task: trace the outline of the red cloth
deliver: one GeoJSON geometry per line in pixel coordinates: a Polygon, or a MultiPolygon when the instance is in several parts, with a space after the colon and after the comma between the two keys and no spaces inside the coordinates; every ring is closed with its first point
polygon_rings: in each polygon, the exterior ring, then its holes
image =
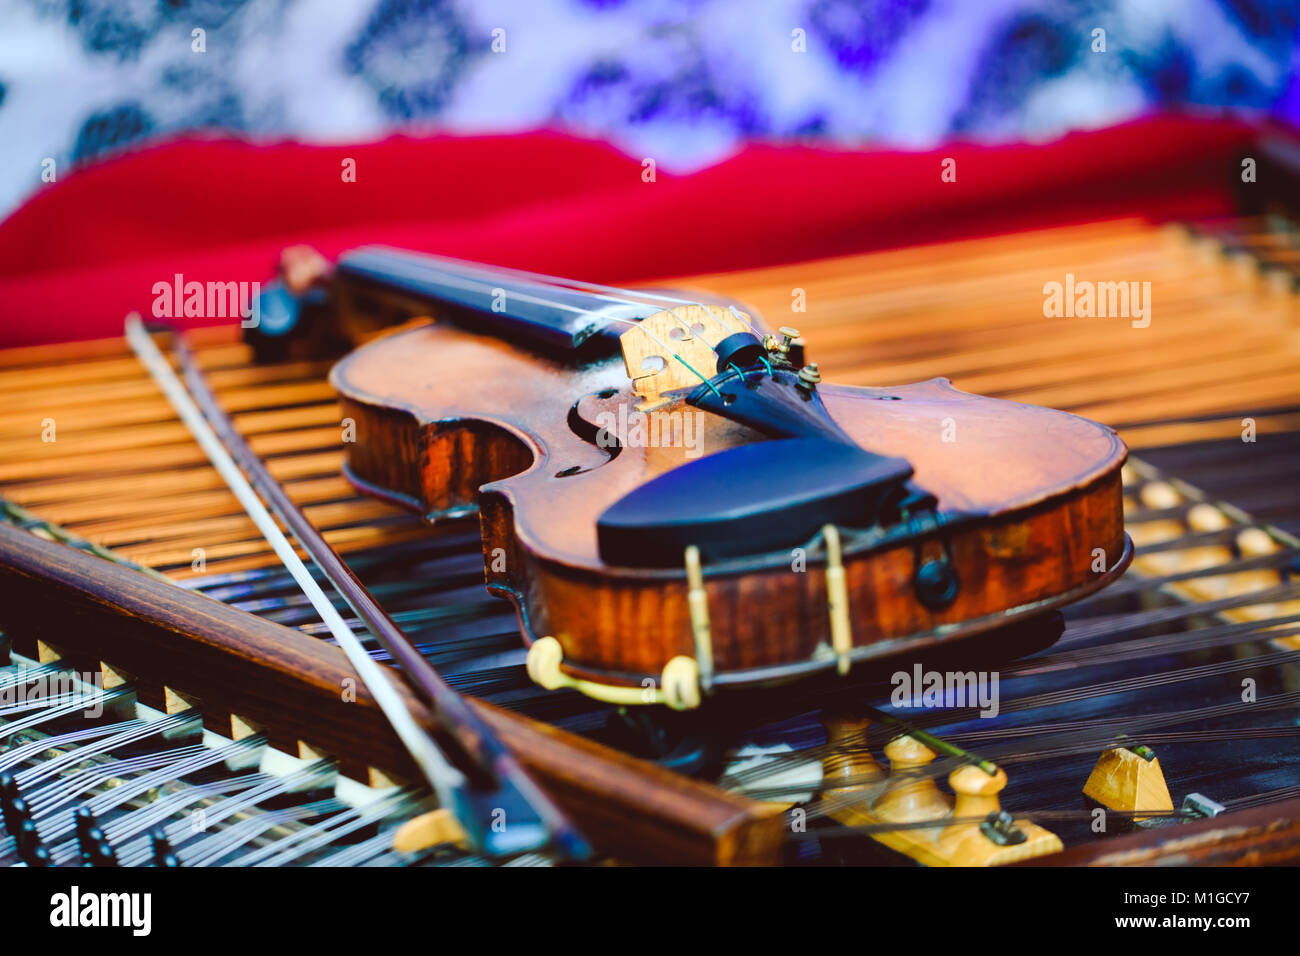
{"type": "Polygon", "coordinates": [[[154,284],[182,273],[187,281],[265,281],[284,245],[308,242],[330,257],[357,245],[380,243],[600,282],[619,283],[742,268],[962,236],[1125,216],[1164,218],[1226,214],[1240,151],[1253,135],[1249,126],[1226,120],[1159,117],[1037,145],[998,147],[957,144],[926,152],[854,152],[793,146],[752,145],[715,166],[684,177],[657,172],[657,182],[643,182],[641,162],[600,144],[544,132],[510,136],[396,138],[365,145],[330,146],[187,139],[153,146],[82,169],[45,188],[0,225],[0,346],[117,335],[127,310],[151,311],[154,284]],[[956,159],[956,182],[941,181],[941,161],[956,159]],[[356,182],[342,181],[343,159],[356,160],[356,182]]]}

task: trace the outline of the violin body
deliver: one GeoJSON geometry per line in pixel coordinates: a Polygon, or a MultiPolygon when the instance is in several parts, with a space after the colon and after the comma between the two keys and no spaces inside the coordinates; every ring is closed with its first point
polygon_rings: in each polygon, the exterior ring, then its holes
{"type": "MultiPolygon", "coordinates": [[[[783,468],[815,484],[822,469],[810,457],[829,444],[781,444],[768,430],[690,405],[683,392],[669,393],[647,412],[645,394],[616,355],[577,362],[449,321],[431,321],[391,330],[343,357],[330,374],[346,415],[355,422],[355,441],[346,444],[346,475],[363,491],[401,504],[435,521],[479,513],[487,588],[514,603],[525,643],[552,638],[544,668],[530,655],[530,674],[548,686],[635,688],[667,686],[671,662],[683,659],[702,665],[704,691],[775,684],[988,633],[1083,597],[1122,574],[1132,553],[1123,525],[1120,470],[1127,450],[1111,428],[1063,412],[962,393],[944,379],[885,389],[816,384],[815,391],[830,420],[853,444],[878,456],[898,456],[910,466],[910,482],[930,496],[927,509],[808,535],[810,517],[767,550],[711,553],[702,533],[705,559],[693,579],[688,555],[675,563],[658,553],[640,560],[636,538],[627,536],[615,562],[598,526],[620,501],[674,475],[688,476],[645,504],[700,510],[690,479],[707,460],[759,443],[746,460],[772,452],[757,466],[707,480],[733,482],[738,502],[750,495],[746,477],[761,472],[770,485],[783,468]]],[[[780,384],[772,368],[744,372],[733,364],[732,391],[780,384]]],[[[782,511],[770,508],[746,524],[730,528],[780,526],[782,511]]],[[[693,538],[667,513],[664,532],[693,538]]],[[[667,699],[673,706],[693,706],[690,690],[667,699]]],[[[781,394],[811,397],[792,385],[781,394]]]]}

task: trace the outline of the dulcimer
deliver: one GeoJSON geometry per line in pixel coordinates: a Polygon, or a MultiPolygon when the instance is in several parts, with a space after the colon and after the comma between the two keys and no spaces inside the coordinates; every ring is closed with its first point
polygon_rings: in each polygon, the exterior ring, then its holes
{"type": "Polygon", "coordinates": [[[1127,450],[1112,428],[1060,411],[964,393],[942,378],[886,389],[824,383],[793,327],[774,334],[742,305],[678,292],[622,290],[385,248],[346,252],[332,267],[313,254],[287,256],[286,283],[271,290],[250,339],[262,353],[284,354],[295,335],[359,342],[330,372],[343,409],[346,477],[361,491],[412,509],[431,522],[479,515],[487,589],[514,602],[533,680],[549,688],[569,687],[616,704],[658,703],[686,711],[711,696],[870,667],[957,643],[992,660],[1007,656],[1000,635],[1106,586],[1126,569],[1133,550],[1124,530],[1120,472],[1127,450]]]}

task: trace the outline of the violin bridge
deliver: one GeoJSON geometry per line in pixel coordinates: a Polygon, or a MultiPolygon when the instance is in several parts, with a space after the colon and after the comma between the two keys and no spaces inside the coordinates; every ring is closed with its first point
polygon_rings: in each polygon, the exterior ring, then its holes
{"type": "Polygon", "coordinates": [[[937,757],[934,751],[908,735],[893,738],[884,749],[890,765],[887,772],[879,765],[865,743],[869,719],[837,717],[825,721],[829,747],[823,762],[822,810],[847,827],[863,827],[878,842],[927,866],[996,866],[1058,852],[1064,848],[1060,837],[1026,819],[1015,819],[1001,810],[998,794],[1006,785],[1007,776],[999,767],[992,775],[974,764],[961,765],[947,777],[955,797],[943,792],[926,768],[937,757]],[[898,829],[884,829],[894,823],[898,829]]]}
{"type": "Polygon", "coordinates": [[[667,393],[697,386],[718,374],[715,346],[732,333],[747,331],[746,320],[726,308],[716,306],[684,305],[649,316],[620,335],[620,343],[627,373],[640,400],[636,408],[643,413],[668,403],[667,393]]]}

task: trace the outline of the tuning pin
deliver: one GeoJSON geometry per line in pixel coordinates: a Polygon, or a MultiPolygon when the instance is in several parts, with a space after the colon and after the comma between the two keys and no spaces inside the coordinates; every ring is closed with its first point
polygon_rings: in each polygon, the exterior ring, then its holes
{"type": "Polygon", "coordinates": [[[76,811],[74,815],[75,832],[79,842],[83,841],[85,835],[88,830],[96,825],[96,819],[92,811],[87,806],[81,806],[76,811]]]}
{"type": "Polygon", "coordinates": [[[45,867],[50,865],[51,861],[48,849],[43,844],[33,819],[27,818],[22,821],[14,834],[16,850],[20,858],[31,867],[45,867]]]}
{"type": "Polygon", "coordinates": [[[790,350],[792,342],[796,339],[800,337],[800,331],[791,327],[783,326],[778,329],[784,340],[777,345],[777,351],[784,356],[788,354],[790,350]]]}
{"type": "Polygon", "coordinates": [[[43,845],[29,809],[20,795],[16,781],[11,773],[2,773],[0,777],[0,804],[6,829],[13,838],[18,857],[30,866],[48,866],[50,862],[49,852],[43,845]]]}
{"type": "Polygon", "coordinates": [[[160,827],[153,830],[150,835],[152,854],[152,866],[164,868],[178,868],[181,864],[164,830],[160,827]]]}
{"type": "MultiPolygon", "coordinates": [[[[106,839],[102,839],[93,845],[90,853],[85,858],[83,865],[97,867],[117,867],[118,863],[112,848],[106,839]]],[[[102,831],[97,831],[102,837],[102,831]]]]}
{"type": "Polygon", "coordinates": [[[0,805],[6,829],[10,834],[14,834],[22,818],[21,814],[16,813],[14,808],[15,802],[21,803],[20,792],[16,780],[12,774],[8,772],[0,773],[0,805]]]}
{"type": "Polygon", "coordinates": [[[998,795],[1006,786],[1007,776],[1001,768],[996,768],[996,772],[990,773],[976,765],[969,764],[958,768],[949,775],[949,784],[955,795],[953,817],[960,819],[991,816],[1002,812],[998,795]]]}
{"type": "Polygon", "coordinates": [[[776,357],[784,359],[788,357],[794,340],[800,337],[800,330],[783,326],[778,330],[783,339],[778,339],[776,335],[769,334],[763,337],[763,346],[776,357]]]}
{"type": "Polygon", "coordinates": [[[81,851],[83,866],[113,867],[118,865],[114,852],[92,811],[88,807],[82,806],[76,811],[75,818],[78,843],[81,851]]]}

